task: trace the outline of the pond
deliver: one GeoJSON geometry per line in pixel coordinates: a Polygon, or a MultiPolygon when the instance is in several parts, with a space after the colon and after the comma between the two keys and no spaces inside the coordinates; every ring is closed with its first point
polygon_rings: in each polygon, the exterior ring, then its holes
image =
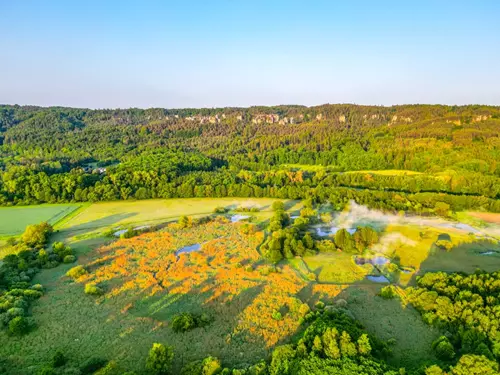
{"type": "Polygon", "coordinates": [[[369,275],[365,277],[372,282],[381,283],[389,283],[389,281],[385,276],[381,275],[376,276],[372,275],[369,275]]]}
{"type": "Polygon", "coordinates": [[[177,256],[183,253],[189,253],[193,252],[198,251],[201,249],[201,244],[199,243],[191,245],[188,246],[185,246],[176,251],[175,254],[177,256]]]}
{"type": "Polygon", "coordinates": [[[479,255],[487,256],[490,255],[498,254],[498,252],[494,251],[487,251],[483,252],[480,252],[479,255]]]}
{"type": "MultiPolygon", "coordinates": [[[[114,236],[119,237],[123,234],[127,232],[129,230],[127,229],[121,229],[123,230],[119,230],[115,232],[114,231],[114,236]]],[[[142,230],[150,228],[150,225],[141,225],[143,226],[134,227],[133,230],[142,230]]]]}
{"type": "Polygon", "coordinates": [[[400,270],[401,272],[406,274],[410,274],[416,272],[413,269],[409,268],[401,268],[400,270]]]}
{"type": "Polygon", "coordinates": [[[239,214],[231,216],[231,219],[230,219],[232,223],[238,222],[249,218],[251,216],[245,215],[237,215],[239,214]]]}
{"type": "Polygon", "coordinates": [[[318,236],[323,236],[321,237],[337,234],[335,233],[342,229],[346,229],[351,235],[355,233],[356,232],[356,228],[343,228],[334,226],[328,227],[330,226],[322,226],[316,228],[316,232],[318,236]]]}

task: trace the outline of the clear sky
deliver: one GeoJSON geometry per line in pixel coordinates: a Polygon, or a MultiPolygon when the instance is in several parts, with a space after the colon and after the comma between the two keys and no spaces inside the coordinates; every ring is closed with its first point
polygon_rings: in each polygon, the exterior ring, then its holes
{"type": "Polygon", "coordinates": [[[68,106],[98,108],[131,107],[198,107],[294,104],[315,105],[327,103],[381,104],[424,103],[462,104],[476,103],[500,105],[500,0],[366,1],[191,0],[136,1],[90,0],[0,0],[0,103],[68,106]]]}

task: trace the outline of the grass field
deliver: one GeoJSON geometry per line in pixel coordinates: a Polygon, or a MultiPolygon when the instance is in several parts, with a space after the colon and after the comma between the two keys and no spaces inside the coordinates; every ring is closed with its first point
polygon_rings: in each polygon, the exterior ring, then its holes
{"type": "Polygon", "coordinates": [[[304,261],[310,271],[315,273],[317,277],[317,281],[323,283],[346,284],[350,284],[355,282],[364,280],[365,276],[370,273],[372,269],[371,265],[359,266],[354,263],[352,254],[340,253],[334,253],[330,254],[325,253],[314,256],[304,257],[304,261]]]}
{"type": "Polygon", "coordinates": [[[77,204],[55,204],[53,205],[21,206],[15,207],[4,207],[0,208],[0,236],[6,237],[7,236],[19,235],[24,231],[27,225],[33,224],[37,224],[41,222],[46,221],[53,225],[81,206],[77,204]]]}
{"type": "Polygon", "coordinates": [[[348,306],[355,316],[371,333],[384,340],[394,339],[396,344],[391,347],[394,356],[389,358],[389,362],[402,364],[408,368],[414,368],[426,360],[436,361],[432,353],[431,344],[440,334],[439,330],[424,323],[416,310],[410,306],[403,306],[399,299],[386,300],[376,295],[381,287],[373,284],[346,288],[339,296],[348,302],[348,306]]]}
{"type": "MultiPolygon", "coordinates": [[[[93,204],[79,211],[62,225],[60,229],[83,230],[89,230],[106,227],[114,227],[137,224],[155,224],[178,219],[182,215],[197,217],[212,214],[215,208],[220,206],[232,209],[242,206],[256,206],[261,208],[261,212],[251,214],[263,219],[272,215],[271,205],[277,199],[262,198],[187,198],[185,199],[153,200],[131,201],[123,201],[93,204]]],[[[298,209],[299,205],[296,201],[288,201],[288,209],[298,209]]]]}

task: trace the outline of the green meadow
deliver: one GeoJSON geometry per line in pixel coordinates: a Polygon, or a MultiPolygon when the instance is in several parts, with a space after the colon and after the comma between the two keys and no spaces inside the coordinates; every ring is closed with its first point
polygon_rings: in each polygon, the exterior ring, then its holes
{"type": "Polygon", "coordinates": [[[76,204],[43,204],[45,205],[6,207],[0,207],[0,237],[12,236],[21,234],[25,229],[27,225],[33,224],[37,224],[41,222],[46,221],[53,225],[54,225],[80,207],[82,205],[76,204]]]}

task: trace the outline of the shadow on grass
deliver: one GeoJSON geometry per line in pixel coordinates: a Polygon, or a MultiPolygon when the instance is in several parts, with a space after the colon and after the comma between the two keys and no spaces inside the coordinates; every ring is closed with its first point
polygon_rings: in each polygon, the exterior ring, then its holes
{"type": "Polygon", "coordinates": [[[66,228],[60,232],[67,231],[78,231],[96,229],[103,227],[111,226],[121,221],[137,215],[138,215],[137,212],[114,214],[95,220],[90,221],[66,228]]]}

